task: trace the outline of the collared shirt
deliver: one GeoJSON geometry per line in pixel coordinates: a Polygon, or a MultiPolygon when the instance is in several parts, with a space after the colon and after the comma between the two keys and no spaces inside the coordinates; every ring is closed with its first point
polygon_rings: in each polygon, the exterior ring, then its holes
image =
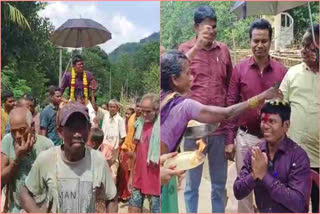
{"type": "Polygon", "coordinates": [[[120,139],[126,137],[125,122],[124,120],[118,113],[112,117],[109,112],[99,107],[97,113],[97,115],[99,119],[103,119],[102,129],[104,133],[104,137],[103,144],[107,144],[111,145],[115,149],[117,149],[119,145],[120,139]]]}
{"type": "MultiPolygon", "coordinates": [[[[220,42],[216,41],[212,48],[208,51],[203,49],[198,51],[195,57],[191,60],[190,65],[190,72],[193,77],[193,80],[191,90],[191,98],[205,105],[226,106],[226,98],[229,82],[232,72],[232,64],[230,54],[228,49],[226,45],[220,42]]],[[[180,45],[179,50],[186,54],[196,43],[196,38],[192,39],[180,45]]],[[[219,135],[224,133],[224,124],[221,124],[220,128],[215,131],[215,135],[219,135]]]]}
{"type": "Polygon", "coordinates": [[[290,103],[291,109],[291,119],[290,117],[291,124],[289,129],[288,136],[304,149],[308,154],[311,163],[311,167],[315,167],[319,168],[319,120],[319,72],[313,73],[305,63],[301,63],[290,68],[283,80],[280,87],[284,96],[284,100],[290,103]]]}
{"type": "MultiPolygon", "coordinates": [[[[71,72],[69,72],[65,74],[63,80],[62,79],[61,93],[63,94],[66,88],[70,88],[71,80],[71,72]]],[[[76,75],[75,82],[75,89],[78,89],[83,90],[83,75],[82,73],[80,74],[77,73],[76,75]]],[[[87,79],[89,85],[90,81],[94,79],[94,78],[91,72],[87,71],[83,71],[87,73],[87,79]]]]}
{"type": "MultiPolygon", "coordinates": [[[[10,200],[9,207],[9,212],[13,213],[17,213],[21,212],[22,208],[20,202],[20,191],[21,187],[25,184],[25,180],[27,176],[30,171],[33,164],[37,157],[41,152],[46,150],[54,146],[52,141],[46,137],[41,135],[36,134],[36,141],[32,149],[28,154],[18,161],[18,168],[15,174],[10,181],[9,190],[13,200],[10,200]]],[[[11,162],[16,158],[15,147],[15,142],[11,134],[6,134],[1,143],[1,153],[5,154],[11,162]]],[[[41,196],[36,198],[37,203],[41,202],[41,196]]]]}
{"type": "Polygon", "coordinates": [[[58,136],[56,128],[56,115],[57,111],[55,107],[51,103],[45,107],[40,114],[40,128],[44,128],[45,129],[47,133],[46,136],[53,141],[54,145],[61,145],[62,143],[62,139],[58,136]]]}
{"type": "MultiPolygon", "coordinates": [[[[250,57],[238,63],[234,68],[230,82],[228,91],[227,100],[227,105],[230,106],[248,100],[248,99],[257,95],[268,89],[278,82],[280,83],[285,75],[287,69],[280,63],[272,59],[269,60],[269,64],[265,68],[262,74],[260,73],[259,68],[254,59],[254,57],[250,57]]],[[[244,112],[238,117],[227,123],[226,130],[226,144],[230,144],[234,142],[235,137],[238,126],[246,126],[250,131],[255,133],[259,133],[260,129],[260,109],[258,106],[257,108],[244,112]]]]}
{"type": "MultiPolygon", "coordinates": [[[[235,197],[240,200],[248,195],[253,189],[255,196],[257,205],[259,212],[266,213],[285,213],[294,212],[303,213],[308,212],[307,200],[309,199],[310,179],[310,163],[306,152],[289,138],[284,138],[284,139],[279,146],[271,163],[267,173],[262,180],[257,180],[255,181],[252,175],[251,158],[251,150],[248,151],[244,160],[244,164],[233,186],[235,197]]],[[[267,142],[263,141],[259,145],[261,151],[268,154],[267,142]]]]}

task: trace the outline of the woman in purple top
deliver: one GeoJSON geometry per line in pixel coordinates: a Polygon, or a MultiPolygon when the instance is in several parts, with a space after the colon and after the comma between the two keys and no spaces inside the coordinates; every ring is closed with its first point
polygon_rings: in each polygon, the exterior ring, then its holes
{"type": "Polygon", "coordinates": [[[182,52],[175,50],[163,54],[161,57],[161,133],[161,152],[162,154],[175,151],[174,150],[178,147],[179,141],[189,121],[194,120],[204,123],[215,123],[227,120],[238,115],[242,112],[250,108],[254,108],[264,101],[266,99],[271,99],[277,97],[283,97],[281,92],[278,88],[273,87],[252,98],[247,101],[227,107],[207,106],[188,98],[186,96],[190,90],[192,81],[192,77],[190,75],[188,58],[182,52]]]}

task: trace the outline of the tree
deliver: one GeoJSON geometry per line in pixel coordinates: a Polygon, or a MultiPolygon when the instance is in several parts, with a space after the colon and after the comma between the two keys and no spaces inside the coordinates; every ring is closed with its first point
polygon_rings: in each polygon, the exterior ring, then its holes
{"type": "MultiPolygon", "coordinates": [[[[58,85],[58,73],[59,51],[49,40],[49,38],[54,29],[53,25],[49,21],[38,16],[38,11],[45,7],[47,4],[40,2],[10,2],[11,5],[21,12],[28,21],[32,31],[23,29],[16,25],[8,25],[7,18],[4,13],[1,14],[2,18],[2,40],[1,44],[2,52],[2,69],[5,67],[12,72],[11,77],[15,77],[9,83],[17,86],[17,80],[26,80],[22,82],[31,89],[31,93],[36,97],[39,102],[43,101],[45,98],[46,91],[49,85],[58,85]]],[[[66,49],[63,54],[68,60],[69,58],[66,49]]],[[[5,80],[7,73],[2,73],[1,75],[5,80]]],[[[64,66],[66,65],[67,61],[64,61],[64,66]]]]}
{"type": "Polygon", "coordinates": [[[157,94],[160,93],[160,81],[159,74],[160,66],[157,64],[152,64],[149,69],[144,76],[143,80],[143,84],[146,91],[146,92],[155,93],[157,94]]]}
{"type": "Polygon", "coordinates": [[[3,10],[2,11],[3,15],[4,13],[4,17],[7,26],[11,24],[9,23],[12,22],[16,24],[20,27],[24,29],[25,28],[29,28],[27,29],[31,30],[31,28],[27,20],[24,16],[20,11],[20,10],[10,4],[11,3],[5,2],[1,2],[3,10]]]}
{"type": "MultiPolygon", "coordinates": [[[[234,2],[230,1],[208,1],[204,2],[196,1],[191,2],[177,1],[169,1],[167,2],[161,2],[161,44],[167,49],[176,49],[181,43],[194,37],[195,35],[193,28],[193,18],[194,10],[201,5],[205,4],[210,6],[215,10],[217,17],[217,28],[218,32],[217,36],[217,40],[226,44],[229,48],[233,48],[233,38],[235,42],[236,48],[249,48],[249,35],[248,31],[251,23],[261,16],[250,16],[243,20],[237,20],[236,16],[230,10],[234,2]],[[234,35],[231,35],[233,31],[234,35]]],[[[294,30],[295,37],[300,41],[301,35],[310,25],[308,10],[307,6],[298,7],[288,11],[293,17],[295,21],[294,30]]],[[[313,20],[318,23],[319,15],[319,2],[311,2],[313,20]]]]}
{"type": "Polygon", "coordinates": [[[107,100],[109,100],[109,86],[108,82],[110,73],[110,64],[108,56],[100,47],[96,46],[97,47],[86,49],[84,49],[82,54],[84,58],[85,62],[85,68],[93,73],[94,76],[99,85],[98,89],[96,93],[97,99],[97,104],[101,104],[107,100]]]}
{"type": "MultiPolygon", "coordinates": [[[[46,6],[46,3],[40,2],[21,2],[10,2],[10,5],[20,11],[28,22],[32,31],[26,29],[22,29],[17,25],[8,25],[8,19],[2,9],[1,19],[2,39],[1,45],[2,51],[2,61],[1,68],[3,72],[1,75],[2,79],[1,86],[14,92],[15,96],[18,97],[25,93],[30,93],[37,98],[38,103],[43,103],[46,97],[47,88],[51,85],[58,86],[59,62],[59,49],[52,44],[49,39],[55,28],[49,20],[39,17],[38,12],[46,6]]],[[[85,67],[92,72],[99,85],[97,94],[97,103],[100,104],[112,98],[120,99],[121,93],[128,97],[132,97],[138,95],[142,95],[150,90],[155,90],[145,75],[151,75],[150,80],[158,86],[158,82],[155,81],[156,77],[155,72],[156,66],[159,65],[159,42],[150,42],[151,40],[140,43],[139,51],[129,56],[124,54],[117,63],[110,63],[108,54],[98,47],[83,49],[82,54],[85,61],[85,67]],[[109,84],[111,81],[111,88],[109,84]]],[[[65,68],[72,56],[79,51],[72,53],[63,48],[62,55],[63,68],[65,68]]]]}
{"type": "Polygon", "coordinates": [[[120,98],[122,93],[129,98],[132,97],[141,96],[147,92],[156,91],[156,88],[159,88],[159,42],[151,42],[143,45],[143,47],[139,51],[134,54],[122,54],[116,63],[112,63],[111,66],[112,98],[120,98]],[[158,66],[158,70],[156,71],[156,66],[158,66]]]}
{"type": "MultiPolygon", "coordinates": [[[[300,43],[303,35],[307,29],[311,27],[310,22],[308,7],[307,5],[299,7],[289,10],[288,13],[293,17],[294,21],[294,33],[295,43],[300,43]]],[[[319,23],[319,2],[310,2],[311,9],[312,15],[312,20],[314,24],[319,23]]]]}

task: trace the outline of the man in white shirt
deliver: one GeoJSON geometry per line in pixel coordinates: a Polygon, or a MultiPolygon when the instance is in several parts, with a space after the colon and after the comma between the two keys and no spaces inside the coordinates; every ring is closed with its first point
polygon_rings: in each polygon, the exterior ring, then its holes
{"type": "MultiPolygon", "coordinates": [[[[288,133],[289,137],[306,151],[310,160],[311,169],[319,173],[319,23],[313,27],[315,39],[311,28],[307,30],[302,39],[302,46],[301,55],[303,62],[290,68],[286,74],[280,86],[284,96],[284,100],[290,103],[292,111],[290,120],[292,121],[288,133]]],[[[319,213],[319,190],[314,181],[313,183],[311,192],[312,212],[315,213],[319,213]]]]}
{"type": "Polygon", "coordinates": [[[97,117],[103,120],[102,127],[104,134],[104,138],[103,143],[101,147],[101,150],[105,158],[108,162],[111,169],[113,178],[115,179],[117,175],[117,172],[119,165],[118,157],[119,153],[119,149],[123,142],[126,136],[125,123],[124,119],[119,115],[118,110],[119,110],[118,101],[113,99],[108,102],[109,112],[99,107],[95,109],[97,109],[97,117]]]}

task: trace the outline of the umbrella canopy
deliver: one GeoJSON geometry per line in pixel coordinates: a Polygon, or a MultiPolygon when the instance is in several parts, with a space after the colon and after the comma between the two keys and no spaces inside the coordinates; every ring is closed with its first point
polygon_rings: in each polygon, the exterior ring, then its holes
{"type": "Polygon", "coordinates": [[[291,9],[302,5],[307,4],[307,1],[276,1],[261,1],[257,2],[247,1],[238,1],[236,2],[235,2],[231,9],[231,12],[234,12],[239,19],[244,18],[247,16],[262,15],[276,15],[280,13],[291,9]]]}
{"type": "Polygon", "coordinates": [[[56,45],[64,47],[69,47],[78,48],[82,47],[87,48],[95,46],[95,45],[103,43],[111,39],[111,34],[105,27],[98,23],[90,19],[83,19],[69,19],[56,30],[51,37],[51,41],[56,45]]]}

